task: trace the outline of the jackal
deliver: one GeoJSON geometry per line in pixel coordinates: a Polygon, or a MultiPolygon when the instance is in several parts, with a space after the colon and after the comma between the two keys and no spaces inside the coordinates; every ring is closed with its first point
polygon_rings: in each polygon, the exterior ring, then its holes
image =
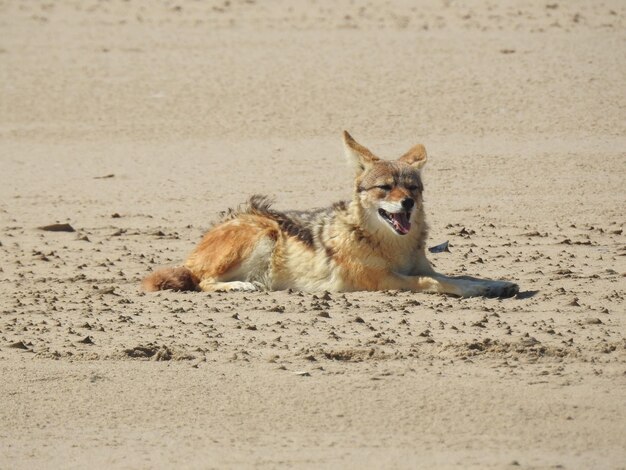
{"type": "Polygon", "coordinates": [[[183,266],[156,271],[144,279],[143,286],[149,292],[163,289],[211,291],[243,291],[292,289],[306,291],[408,290],[418,292],[430,292],[463,296],[511,297],[520,291],[515,283],[463,277],[449,277],[435,272],[425,255],[427,232],[423,207],[421,170],[428,159],[424,145],[416,145],[398,159],[390,161],[380,159],[345,132],[343,136],[346,155],[355,172],[354,191],[351,201],[338,202],[327,208],[304,211],[279,211],[272,209],[270,201],[262,196],[252,196],[246,204],[237,209],[228,211],[205,235],[183,266]]]}

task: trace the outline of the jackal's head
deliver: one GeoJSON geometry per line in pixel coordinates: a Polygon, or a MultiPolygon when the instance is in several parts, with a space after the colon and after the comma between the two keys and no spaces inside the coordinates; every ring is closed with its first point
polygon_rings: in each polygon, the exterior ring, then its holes
{"type": "Polygon", "coordinates": [[[423,145],[416,145],[398,159],[393,161],[381,160],[366,148],[356,142],[348,132],[344,131],[344,141],[346,156],[356,172],[355,185],[356,199],[363,209],[368,223],[387,227],[400,236],[410,233],[412,223],[421,222],[422,212],[422,194],[423,188],[420,172],[427,160],[426,151],[423,145]]]}

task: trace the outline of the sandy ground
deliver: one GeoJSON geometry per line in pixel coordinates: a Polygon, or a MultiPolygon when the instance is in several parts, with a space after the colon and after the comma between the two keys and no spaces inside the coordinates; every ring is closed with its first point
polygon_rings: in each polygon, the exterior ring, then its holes
{"type": "Polygon", "coordinates": [[[623,231],[626,202],[626,8],[622,1],[525,1],[331,2],[50,0],[45,2],[0,1],[0,468],[509,468],[626,468],[626,245],[623,231]],[[518,298],[503,300],[465,299],[400,292],[333,294],[270,293],[200,294],[139,292],[138,281],[154,267],[181,263],[218,211],[241,203],[250,193],[272,194],[278,208],[304,209],[351,197],[351,175],[343,159],[340,134],[344,128],[381,156],[395,157],[417,141],[425,144],[431,157],[424,176],[431,245],[449,240],[451,252],[430,255],[439,271],[519,281],[523,292],[518,298]],[[38,226],[69,222],[75,233],[40,231],[38,226]]]}

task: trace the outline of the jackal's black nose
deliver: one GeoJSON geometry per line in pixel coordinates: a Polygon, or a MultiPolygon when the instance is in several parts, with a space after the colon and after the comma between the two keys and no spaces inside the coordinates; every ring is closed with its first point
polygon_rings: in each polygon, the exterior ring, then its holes
{"type": "Polygon", "coordinates": [[[414,204],[414,200],[410,198],[406,198],[402,200],[401,204],[404,210],[405,209],[407,211],[411,210],[413,208],[414,204]]]}

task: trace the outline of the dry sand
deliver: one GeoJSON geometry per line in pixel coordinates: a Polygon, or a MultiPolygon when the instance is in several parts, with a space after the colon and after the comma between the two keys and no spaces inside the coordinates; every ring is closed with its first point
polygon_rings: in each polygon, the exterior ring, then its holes
{"type": "Polygon", "coordinates": [[[46,2],[0,1],[0,468],[365,468],[626,468],[626,355],[624,210],[626,206],[626,8],[623,1],[525,1],[331,2],[50,0],[46,2]],[[344,128],[384,157],[395,157],[419,140],[432,155],[424,176],[432,245],[449,240],[452,251],[431,256],[439,271],[519,281],[523,291],[519,298],[503,300],[465,299],[399,292],[316,295],[284,292],[233,294],[140,293],[137,282],[154,267],[181,263],[218,211],[242,202],[251,192],[272,194],[278,208],[304,209],[351,197],[351,176],[343,160],[340,133],[344,128]],[[47,232],[36,227],[68,222],[77,232],[47,232]]]}

